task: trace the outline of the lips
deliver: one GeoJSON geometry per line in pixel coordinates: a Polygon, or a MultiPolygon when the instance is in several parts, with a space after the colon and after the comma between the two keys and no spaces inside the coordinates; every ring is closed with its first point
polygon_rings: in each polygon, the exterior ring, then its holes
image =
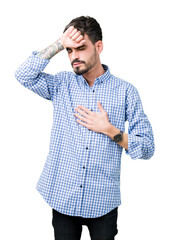
{"type": "Polygon", "coordinates": [[[75,66],[79,66],[83,63],[79,62],[76,62],[72,65],[75,66]]]}

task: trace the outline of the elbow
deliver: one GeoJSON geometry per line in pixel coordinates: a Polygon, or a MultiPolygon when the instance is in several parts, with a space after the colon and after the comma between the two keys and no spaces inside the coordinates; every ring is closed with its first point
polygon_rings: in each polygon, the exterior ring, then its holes
{"type": "Polygon", "coordinates": [[[18,81],[19,79],[19,74],[17,69],[15,72],[15,77],[18,81]]]}
{"type": "Polygon", "coordinates": [[[20,70],[18,68],[15,72],[15,77],[17,80],[18,81],[22,84],[23,82],[23,75],[22,75],[20,70]]]}
{"type": "Polygon", "coordinates": [[[18,68],[15,72],[15,77],[19,83],[26,87],[31,86],[37,82],[36,80],[35,82],[35,79],[30,77],[30,75],[26,73],[26,72],[19,68],[19,70],[18,68]]]}

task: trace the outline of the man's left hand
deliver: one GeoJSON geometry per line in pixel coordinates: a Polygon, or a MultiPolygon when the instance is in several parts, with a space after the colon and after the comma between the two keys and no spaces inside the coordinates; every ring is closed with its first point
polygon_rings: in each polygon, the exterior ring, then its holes
{"type": "Polygon", "coordinates": [[[98,102],[97,105],[100,111],[100,113],[96,113],[90,110],[83,106],[79,105],[78,108],[75,108],[76,111],[82,115],[81,117],[78,113],[73,114],[79,119],[75,120],[80,124],[86,127],[91,130],[96,132],[105,134],[107,128],[110,123],[109,120],[107,112],[104,110],[100,102],[98,102]]]}

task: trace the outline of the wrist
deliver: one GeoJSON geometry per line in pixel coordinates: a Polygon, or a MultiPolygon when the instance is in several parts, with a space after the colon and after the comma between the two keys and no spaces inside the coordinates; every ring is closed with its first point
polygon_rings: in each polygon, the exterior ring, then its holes
{"type": "Polygon", "coordinates": [[[117,134],[118,134],[120,130],[113,125],[109,122],[106,127],[105,129],[105,133],[108,137],[112,138],[117,134]]]}
{"type": "Polygon", "coordinates": [[[63,37],[59,38],[56,42],[58,46],[58,49],[62,49],[61,50],[65,49],[65,47],[64,40],[61,38],[63,37]]]}
{"type": "Polygon", "coordinates": [[[64,48],[63,41],[60,39],[58,39],[55,43],[56,48],[58,52],[63,50],[64,48]]]}

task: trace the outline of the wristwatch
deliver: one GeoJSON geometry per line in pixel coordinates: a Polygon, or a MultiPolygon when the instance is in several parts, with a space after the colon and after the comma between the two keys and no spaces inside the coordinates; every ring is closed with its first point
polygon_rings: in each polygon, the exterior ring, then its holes
{"type": "Polygon", "coordinates": [[[121,141],[122,141],[123,137],[123,131],[120,130],[120,133],[116,134],[113,139],[113,141],[117,143],[121,141]]]}

